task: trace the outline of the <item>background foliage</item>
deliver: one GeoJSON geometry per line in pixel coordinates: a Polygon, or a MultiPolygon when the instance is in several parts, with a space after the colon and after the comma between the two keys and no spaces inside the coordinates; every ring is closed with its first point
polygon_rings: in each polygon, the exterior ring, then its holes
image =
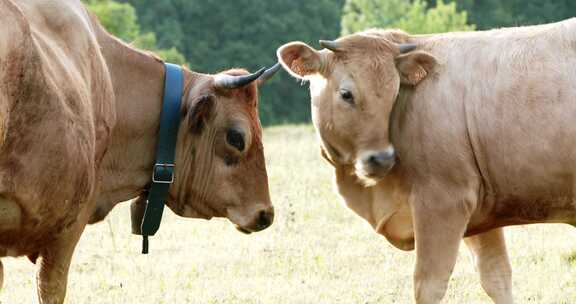
{"type": "Polygon", "coordinates": [[[151,31],[142,33],[138,22],[138,18],[134,7],[127,3],[121,3],[110,0],[86,0],[84,1],[92,12],[97,15],[100,21],[108,31],[125,41],[133,43],[136,47],[146,49],[153,51],[166,60],[172,62],[179,64],[186,64],[186,59],[175,47],[159,48],[157,42],[155,33],[151,31]]]}
{"type": "Polygon", "coordinates": [[[430,33],[437,33],[451,31],[465,31],[474,30],[476,26],[467,24],[467,12],[463,11],[457,11],[455,2],[446,4],[441,0],[434,4],[434,6],[429,8],[427,3],[422,0],[407,1],[403,0],[348,0],[345,4],[342,19],[342,34],[345,35],[373,27],[388,28],[399,28],[405,31],[413,34],[430,33]]]}
{"type": "MultiPolygon", "coordinates": [[[[298,40],[313,43],[322,37],[334,38],[338,36],[342,3],[342,0],[290,0],[242,0],[230,1],[208,0],[177,0],[157,1],[125,0],[137,9],[143,28],[149,31],[156,31],[163,34],[158,40],[159,47],[169,47],[174,46],[183,52],[187,59],[191,68],[196,71],[213,73],[234,67],[243,67],[253,72],[263,66],[272,66],[276,61],[276,48],[287,41],[298,40]]],[[[291,122],[303,122],[309,120],[309,111],[308,92],[304,89],[292,78],[283,72],[261,88],[261,117],[264,124],[291,122]]]]}
{"type": "MultiPolygon", "coordinates": [[[[430,33],[450,31],[464,31],[506,26],[515,26],[558,21],[573,16],[576,12],[576,1],[566,0],[378,0],[239,0],[233,1],[203,0],[84,0],[110,32],[138,47],[153,50],[168,61],[188,64],[190,68],[198,72],[213,73],[234,67],[242,67],[252,71],[264,66],[270,66],[276,62],[275,50],[286,42],[297,40],[316,46],[319,39],[335,39],[341,34],[347,34],[373,27],[399,28],[411,33],[430,33]]],[[[278,76],[262,87],[260,108],[262,121],[265,125],[292,122],[308,122],[310,116],[308,90],[282,71],[278,76]]]]}
{"type": "MultiPolygon", "coordinates": [[[[459,9],[469,12],[469,22],[476,25],[478,29],[482,30],[497,27],[505,27],[538,24],[558,21],[576,16],[576,1],[570,0],[466,0],[455,0],[459,9]]],[[[430,5],[434,5],[437,0],[426,0],[430,5]]]]}

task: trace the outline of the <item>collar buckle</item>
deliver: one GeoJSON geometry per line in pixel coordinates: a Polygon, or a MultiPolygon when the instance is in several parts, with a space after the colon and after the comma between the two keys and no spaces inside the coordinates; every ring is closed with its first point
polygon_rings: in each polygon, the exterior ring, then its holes
{"type": "Polygon", "coordinates": [[[174,164],[158,163],[156,163],[153,168],[152,177],[152,181],[153,183],[164,184],[172,184],[174,181],[174,164]]]}

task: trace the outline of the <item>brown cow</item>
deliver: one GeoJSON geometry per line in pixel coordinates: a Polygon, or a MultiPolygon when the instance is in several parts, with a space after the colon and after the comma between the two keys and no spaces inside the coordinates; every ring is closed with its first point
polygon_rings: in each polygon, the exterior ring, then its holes
{"type": "MultiPolygon", "coordinates": [[[[68,269],[75,246],[90,217],[101,218],[114,204],[142,195],[151,179],[163,93],[164,67],[162,61],[147,53],[134,49],[108,34],[77,0],[44,0],[0,1],[0,256],[26,256],[39,261],[38,294],[41,303],[63,303],[65,295],[68,269]]],[[[177,146],[175,182],[171,187],[167,204],[178,215],[197,218],[228,217],[242,231],[247,233],[266,229],[273,221],[273,209],[269,195],[257,109],[259,74],[248,74],[242,70],[233,70],[216,75],[207,75],[185,70],[182,116],[177,146]]]]}
{"type": "Polygon", "coordinates": [[[301,42],[290,43],[278,49],[278,56],[284,67],[296,77],[310,80],[314,124],[321,140],[322,154],[335,168],[337,189],[348,205],[395,245],[403,249],[416,248],[417,258],[414,279],[415,299],[417,303],[438,303],[443,298],[456,258],[460,240],[464,237],[476,256],[483,287],[495,303],[512,303],[511,274],[501,227],[529,223],[576,223],[576,207],[574,189],[576,150],[576,19],[553,24],[478,32],[455,33],[415,36],[396,30],[371,30],[343,37],[335,41],[320,41],[326,50],[318,51],[301,42]]]}

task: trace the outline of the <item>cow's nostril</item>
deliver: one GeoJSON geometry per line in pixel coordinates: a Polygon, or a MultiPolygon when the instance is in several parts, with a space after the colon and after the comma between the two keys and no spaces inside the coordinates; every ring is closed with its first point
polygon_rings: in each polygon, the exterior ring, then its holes
{"type": "Polygon", "coordinates": [[[271,212],[265,211],[263,210],[259,212],[258,220],[257,222],[259,227],[264,228],[265,228],[271,225],[273,216],[273,213],[271,212]]]}
{"type": "Polygon", "coordinates": [[[380,153],[369,156],[368,161],[370,165],[375,166],[383,166],[387,165],[392,161],[394,160],[395,156],[393,153],[389,153],[383,152],[385,153],[380,153]]]}
{"type": "Polygon", "coordinates": [[[371,165],[376,165],[376,166],[380,164],[379,158],[375,155],[371,155],[370,157],[369,155],[368,161],[370,164],[371,165]]]}

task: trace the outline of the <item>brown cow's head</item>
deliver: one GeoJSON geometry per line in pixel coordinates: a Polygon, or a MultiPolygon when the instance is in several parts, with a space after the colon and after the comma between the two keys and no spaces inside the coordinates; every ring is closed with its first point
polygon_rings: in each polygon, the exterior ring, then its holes
{"type": "Polygon", "coordinates": [[[240,231],[247,233],[263,230],[272,224],[274,213],[270,198],[262,141],[262,131],[258,114],[258,90],[257,85],[268,77],[268,72],[275,72],[277,67],[264,73],[250,74],[243,70],[231,70],[215,75],[207,75],[193,74],[188,96],[183,100],[183,117],[179,133],[176,161],[175,183],[171,189],[169,207],[176,213],[182,216],[199,218],[226,217],[235,224],[240,231]]]}
{"type": "Polygon", "coordinates": [[[415,86],[429,74],[436,62],[433,56],[423,51],[414,50],[417,46],[406,43],[408,35],[399,31],[379,31],[373,30],[343,37],[335,41],[321,41],[321,45],[327,49],[319,51],[301,42],[288,43],[277,50],[278,57],[284,68],[297,78],[309,80],[312,103],[313,121],[322,142],[323,156],[333,164],[354,166],[356,174],[366,182],[372,184],[387,174],[395,163],[395,151],[390,139],[390,115],[401,85],[415,86]]]}

